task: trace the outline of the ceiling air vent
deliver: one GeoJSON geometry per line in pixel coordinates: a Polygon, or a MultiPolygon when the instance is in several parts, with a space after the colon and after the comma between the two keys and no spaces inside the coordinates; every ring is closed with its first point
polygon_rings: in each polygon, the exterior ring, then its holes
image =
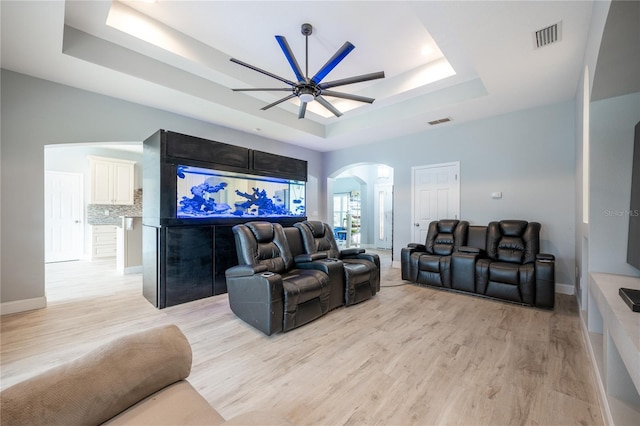
{"type": "Polygon", "coordinates": [[[448,118],[436,119],[438,120],[429,121],[428,124],[433,125],[435,125],[445,123],[451,121],[451,118],[446,117],[448,118]]]}
{"type": "Polygon", "coordinates": [[[561,22],[552,25],[545,28],[539,30],[534,33],[534,40],[536,48],[540,48],[559,41],[561,40],[561,22]]]}

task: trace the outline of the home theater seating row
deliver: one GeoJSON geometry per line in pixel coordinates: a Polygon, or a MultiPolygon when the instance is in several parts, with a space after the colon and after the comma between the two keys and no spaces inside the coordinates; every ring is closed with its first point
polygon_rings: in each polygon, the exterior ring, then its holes
{"type": "Polygon", "coordinates": [[[380,290],[380,261],[376,254],[366,253],[364,249],[355,248],[339,250],[330,227],[326,224],[316,221],[300,222],[291,227],[284,227],[280,224],[263,221],[255,221],[233,226],[233,230],[238,258],[238,266],[227,269],[226,274],[228,296],[231,309],[239,318],[268,335],[278,332],[286,332],[316,319],[337,307],[356,304],[372,297],[380,290]]]}
{"type": "Polygon", "coordinates": [[[456,220],[431,221],[428,230],[425,244],[412,243],[401,250],[401,278],[419,284],[474,294],[540,308],[553,309],[555,296],[555,260],[554,255],[539,253],[539,235],[541,227],[539,223],[520,220],[507,220],[490,222],[487,226],[470,226],[468,222],[456,220]]]}

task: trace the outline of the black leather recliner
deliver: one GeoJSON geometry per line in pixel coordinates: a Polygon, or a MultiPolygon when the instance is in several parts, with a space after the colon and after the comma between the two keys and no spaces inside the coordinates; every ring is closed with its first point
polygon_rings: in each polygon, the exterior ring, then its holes
{"type": "Polygon", "coordinates": [[[401,250],[401,258],[402,278],[418,283],[441,287],[451,288],[451,278],[450,269],[451,255],[466,243],[468,222],[451,219],[446,219],[438,221],[433,221],[429,224],[425,245],[414,243],[410,244],[401,250]]]}
{"type": "Polygon", "coordinates": [[[296,227],[284,227],[284,232],[292,254],[296,268],[301,269],[313,269],[326,273],[329,277],[330,292],[329,297],[329,310],[335,309],[344,305],[344,294],[345,288],[343,266],[343,262],[337,259],[329,258],[326,253],[319,253],[307,254],[304,244],[301,230],[296,227]]]}
{"type": "Polygon", "coordinates": [[[351,305],[368,299],[375,295],[380,289],[380,262],[378,254],[367,253],[363,248],[351,248],[339,250],[332,231],[328,224],[318,221],[306,221],[297,223],[293,225],[301,231],[306,253],[312,255],[318,253],[326,253],[328,258],[342,260],[344,272],[344,305],[351,305]]]}
{"type": "Polygon", "coordinates": [[[552,255],[539,253],[539,236],[541,225],[536,222],[530,222],[519,220],[505,220],[498,222],[490,222],[487,229],[486,257],[477,259],[476,266],[476,293],[529,305],[552,308],[554,299],[554,269],[554,259],[552,255]]]}
{"type": "Polygon", "coordinates": [[[458,222],[451,220],[443,220],[431,223],[425,245],[413,243],[402,249],[401,256],[402,278],[417,283],[456,290],[548,309],[553,309],[555,298],[555,258],[552,254],[539,253],[539,236],[541,227],[539,223],[519,220],[505,220],[498,222],[492,222],[487,226],[471,226],[464,222],[458,222]]]}
{"type": "MultiPolygon", "coordinates": [[[[309,322],[321,316],[329,310],[329,300],[330,286],[328,274],[316,269],[297,269],[282,226],[276,223],[264,222],[250,222],[233,227],[239,265],[228,269],[226,275],[229,301],[232,311],[240,318],[268,335],[281,331],[285,332],[309,322]]],[[[311,263],[315,261],[310,256],[307,260],[311,263]]]]}

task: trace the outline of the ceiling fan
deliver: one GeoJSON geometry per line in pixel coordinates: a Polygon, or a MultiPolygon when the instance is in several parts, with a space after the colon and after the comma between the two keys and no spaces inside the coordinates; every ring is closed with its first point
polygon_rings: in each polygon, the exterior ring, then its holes
{"type": "Polygon", "coordinates": [[[367,81],[386,77],[383,71],[346,78],[322,83],[323,79],[356,47],[347,41],[312,78],[308,78],[308,38],[313,29],[311,24],[306,23],[301,25],[301,32],[305,37],[305,71],[304,75],[285,37],[277,34],[275,37],[294,72],[297,82],[292,81],[269,72],[234,58],[229,59],[233,62],[278,80],[290,86],[285,88],[257,88],[231,89],[235,91],[291,91],[292,93],[260,109],[265,110],[295,97],[300,99],[298,118],[305,118],[307,104],[315,100],[337,117],[343,114],[323,97],[327,96],[368,103],[373,103],[375,99],[367,97],[330,90],[330,88],[367,81]]]}

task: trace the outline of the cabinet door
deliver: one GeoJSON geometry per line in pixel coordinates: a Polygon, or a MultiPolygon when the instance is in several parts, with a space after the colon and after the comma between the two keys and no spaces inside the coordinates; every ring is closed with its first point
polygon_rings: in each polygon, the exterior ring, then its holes
{"type": "Polygon", "coordinates": [[[165,291],[166,302],[165,306],[167,307],[195,300],[213,295],[214,268],[213,259],[213,228],[209,226],[177,226],[166,228],[165,291]]]}
{"type": "Polygon", "coordinates": [[[134,168],[133,164],[114,162],[112,166],[113,170],[112,194],[113,204],[120,204],[133,205],[134,168]]]}
{"type": "Polygon", "coordinates": [[[133,205],[134,169],[134,162],[124,160],[118,161],[100,157],[91,157],[91,204],[116,204],[133,205]]]}
{"type": "Polygon", "coordinates": [[[112,196],[111,192],[112,178],[112,172],[113,170],[111,162],[96,160],[92,160],[91,165],[91,183],[92,187],[91,196],[91,204],[112,204],[112,196]]]}

